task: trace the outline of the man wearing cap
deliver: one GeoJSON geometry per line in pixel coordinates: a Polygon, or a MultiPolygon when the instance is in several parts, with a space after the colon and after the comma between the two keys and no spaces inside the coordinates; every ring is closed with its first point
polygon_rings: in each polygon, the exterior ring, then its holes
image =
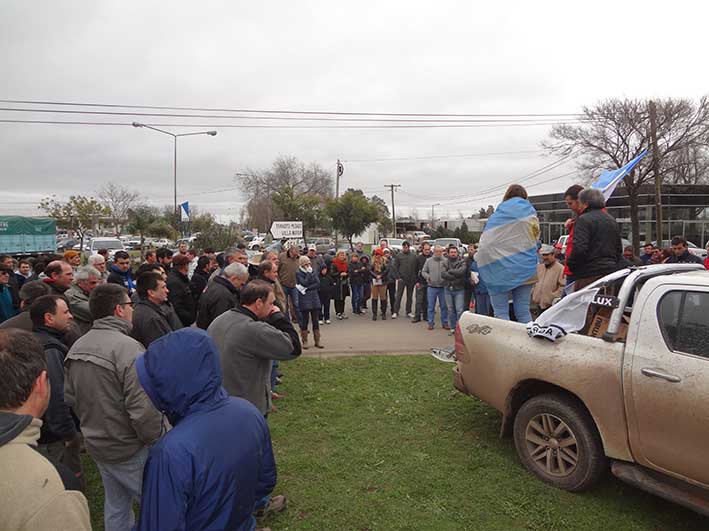
{"type": "Polygon", "coordinates": [[[534,318],[538,317],[543,311],[550,307],[555,299],[561,296],[566,282],[564,274],[564,266],[556,260],[553,246],[544,245],[541,250],[542,263],[537,266],[537,276],[538,280],[533,289],[532,294],[532,304],[530,309],[534,318]]]}

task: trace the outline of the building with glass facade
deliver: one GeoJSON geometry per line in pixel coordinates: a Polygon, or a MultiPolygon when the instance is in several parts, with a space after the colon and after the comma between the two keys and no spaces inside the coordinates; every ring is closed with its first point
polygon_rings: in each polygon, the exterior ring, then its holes
{"type": "MultiPolygon", "coordinates": [[[[663,238],[681,235],[698,246],[704,247],[709,240],[709,185],[662,185],[662,196],[663,238]]],[[[533,196],[528,197],[537,210],[541,228],[541,239],[548,244],[566,233],[564,223],[572,215],[564,202],[563,191],[558,193],[533,196]]],[[[651,185],[642,187],[638,198],[640,228],[639,241],[655,240],[655,188],[651,185]]],[[[620,224],[623,237],[632,240],[629,203],[627,193],[624,187],[618,187],[607,203],[607,210],[620,224]]]]}

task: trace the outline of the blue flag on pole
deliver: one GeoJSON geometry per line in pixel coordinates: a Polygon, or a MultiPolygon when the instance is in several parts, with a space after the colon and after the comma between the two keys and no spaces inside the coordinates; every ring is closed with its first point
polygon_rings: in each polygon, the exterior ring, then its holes
{"type": "Polygon", "coordinates": [[[185,222],[189,221],[190,216],[189,207],[189,202],[185,202],[181,204],[180,203],[181,221],[185,222]]]}
{"type": "Polygon", "coordinates": [[[604,170],[596,181],[590,187],[601,190],[607,202],[610,197],[619,183],[639,162],[648,152],[648,150],[644,150],[643,152],[623,167],[615,170],[604,170]]]}

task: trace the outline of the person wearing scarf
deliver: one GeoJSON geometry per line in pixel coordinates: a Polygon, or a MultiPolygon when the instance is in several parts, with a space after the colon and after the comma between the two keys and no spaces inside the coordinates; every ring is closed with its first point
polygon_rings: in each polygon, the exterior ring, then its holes
{"type": "Polygon", "coordinates": [[[335,310],[337,318],[341,320],[346,318],[344,314],[345,300],[349,294],[348,271],[348,263],[345,251],[338,251],[332,262],[330,270],[330,275],[333,282],[332,293],[335,305],[335,310]]]}
{"type": "Polygon", "coordinates": [[[383,257],[384,253],[381,249],[376,249],[373,254],[372,258],[372,262],[369,269],[372,283],[371,293],[372,299],[372,320],[376,321],[379,302],[381,302],[381,310],[382,320],[386,320],[387,300],[387,287],[389,279],[389,268],[388,264],[383,257]]]}
{"type": "Polygon", "coordinates": [[[321,345],[320,336],[320,332],[318,319],[321,306],[319,294],[320,284],[318,273],[313,270],[309,256],[301,256],[299,259],[299,268],[296,274],[296,287],[299,292],[300,328],[302,345],[304,349],[308,349],[308,321],[312,319],[312,325],[314,340],[316,348],[325,348],[321,345]]]}
{"type": "Polygon", "coordinates": [[[535,209],[527,199],[527,191],[521,185],[511,185],[505,194],[502,201],[487,222],[479,243],[479,249],[475,259],[478,265],[480,277],[487,287],[496,318],[510,320],[509,301],[513,300],[514,314],[517,322],[527,323],[533,320],[530,311],[531,294],[533,286],[537,279],[539,223],[535,209]]]}

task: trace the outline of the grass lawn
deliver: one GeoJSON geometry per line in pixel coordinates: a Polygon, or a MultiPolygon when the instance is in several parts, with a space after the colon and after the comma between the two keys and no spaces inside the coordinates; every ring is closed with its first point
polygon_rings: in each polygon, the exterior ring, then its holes
{"type": "MultiPolygon", "coordinates": [[[[269,416],[279,473],[276,494],[285,494],[290,502],[287,511],[261,523],[275,530],[514,530],[706,530],[709,522],[700,516],[610,478],[593,491],[581,494],[567,493],[545,485],[528,474],[518,462],[511,439],[498,439],[499,415],[486,405],[451,389],[451,366],[424,356],[390,356],[325,360],[307,359],[281,364],[286,376],[278,391],[289,395],[278,403],[279,411],[269,416]]],[[[94,467],[87,462],[90,506],[95,529],[102,529],[102,487],[94,467]]]]}

